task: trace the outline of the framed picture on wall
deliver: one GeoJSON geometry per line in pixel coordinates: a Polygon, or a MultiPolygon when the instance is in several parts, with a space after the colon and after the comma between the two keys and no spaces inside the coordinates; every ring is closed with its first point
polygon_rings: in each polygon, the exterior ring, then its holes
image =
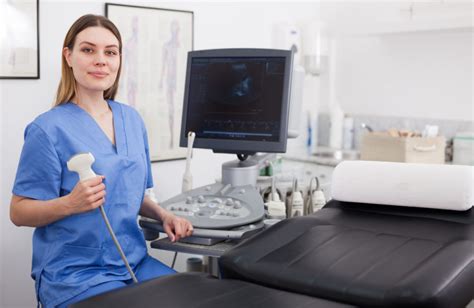
{"type": "Polygon", "coordinates": [[[39,79],[40,75],[39,50],[39,0],[10,0],[8,1],[0,1],[0,79],[39,79]]]}
{"type": "Polygon", "coordinates": [[[118,28],[121,34],[123,43],[122,54],[122,69],[120,83],[116,99],[135,108],[141,115],[147,127],[151,162],[186,158],[186,149],[179,147],[179,135],[180,131],[186,69],[187,53],[193,49],[193,12],[149,7],[135,6],[105,3],[105,14],[118,28]]]}

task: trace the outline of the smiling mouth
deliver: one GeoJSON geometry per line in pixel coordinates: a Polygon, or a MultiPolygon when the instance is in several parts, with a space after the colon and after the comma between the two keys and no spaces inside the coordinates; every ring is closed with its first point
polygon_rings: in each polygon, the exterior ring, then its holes
{"type": "Polygon", "coordinates": [[[107,76],[109,74],[105,73],[96,72],[93,72],[89,73],[89,74],[95,77],[102,78],[107,76]]]}

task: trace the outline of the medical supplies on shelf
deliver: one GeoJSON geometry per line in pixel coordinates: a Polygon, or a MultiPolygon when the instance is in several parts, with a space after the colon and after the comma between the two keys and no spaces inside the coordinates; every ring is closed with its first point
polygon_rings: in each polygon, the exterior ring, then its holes
{"type": "Polygon", "coordinates": [[[474,165],[474,132],[461,132],[457,133],[453,140],[453,164],[474,165]]]}
{"type": "Polygon", "coordinates": [[[444,136],[424,137],[411,131],[400,131],[391,129],[385,132],[372,132],[366,133],[362,136],[361,147],[361,160],[400,162],[423,163],[431,163],[444,164],[445,160],[445,154],[446,140],[444,136]]]}

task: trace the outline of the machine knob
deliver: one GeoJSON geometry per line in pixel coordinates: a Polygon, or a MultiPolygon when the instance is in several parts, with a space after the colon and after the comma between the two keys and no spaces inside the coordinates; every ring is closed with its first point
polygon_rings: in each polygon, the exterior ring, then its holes
{"type": "Polygon", "coordinates": [[[241,189],[239,192],[239,194],[243,195],[244,193],[245,195],[245,189],[241,189]]]}
{"type": "Polygon", "coordinates": [[[234,201],[230,198],[227,198],[225,202],[225,203],[227,206],[231,206],[234,205],[234,201]]]}
{"type": "Polygon", "coordinates": [[[212,187],[210,186],[206,186],[205,190],[207,191],[211,191],[212,187]]]}
{"type": "Polygon", "coordinates": [[[188,196],[186,199],[185,203],[187,204],[191,204],[193,201],[193,200],[191,196],[188,196]]]}
{"type": "Polygon", "coordinates": [[[239,209],[243,207],[242,206],[240,202],[241,201],[235,201],[234,203],[234,207],[235,209],[239,209]]]}
{"type": "Polygon", "coordinates": [[[198,202],[201,203],[205,203],[206,201],[204,197],[205,196],[200,195],[202,196],[198,196],[198,202]]]}

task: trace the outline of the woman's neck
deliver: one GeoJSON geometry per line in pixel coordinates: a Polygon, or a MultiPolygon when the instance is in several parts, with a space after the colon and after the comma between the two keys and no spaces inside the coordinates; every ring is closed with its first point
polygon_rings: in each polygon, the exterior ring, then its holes
{"type": "Polygon", "coordinates": [[[94,116],[97,115],[103,114],[109,110],[109,106],[103,97],[103,91],[97,91],[90,93],[82,91],[78,91],[74,97],[72,98],[72,102],[76,104],[85,110],[90,114],[94,116]]]}

